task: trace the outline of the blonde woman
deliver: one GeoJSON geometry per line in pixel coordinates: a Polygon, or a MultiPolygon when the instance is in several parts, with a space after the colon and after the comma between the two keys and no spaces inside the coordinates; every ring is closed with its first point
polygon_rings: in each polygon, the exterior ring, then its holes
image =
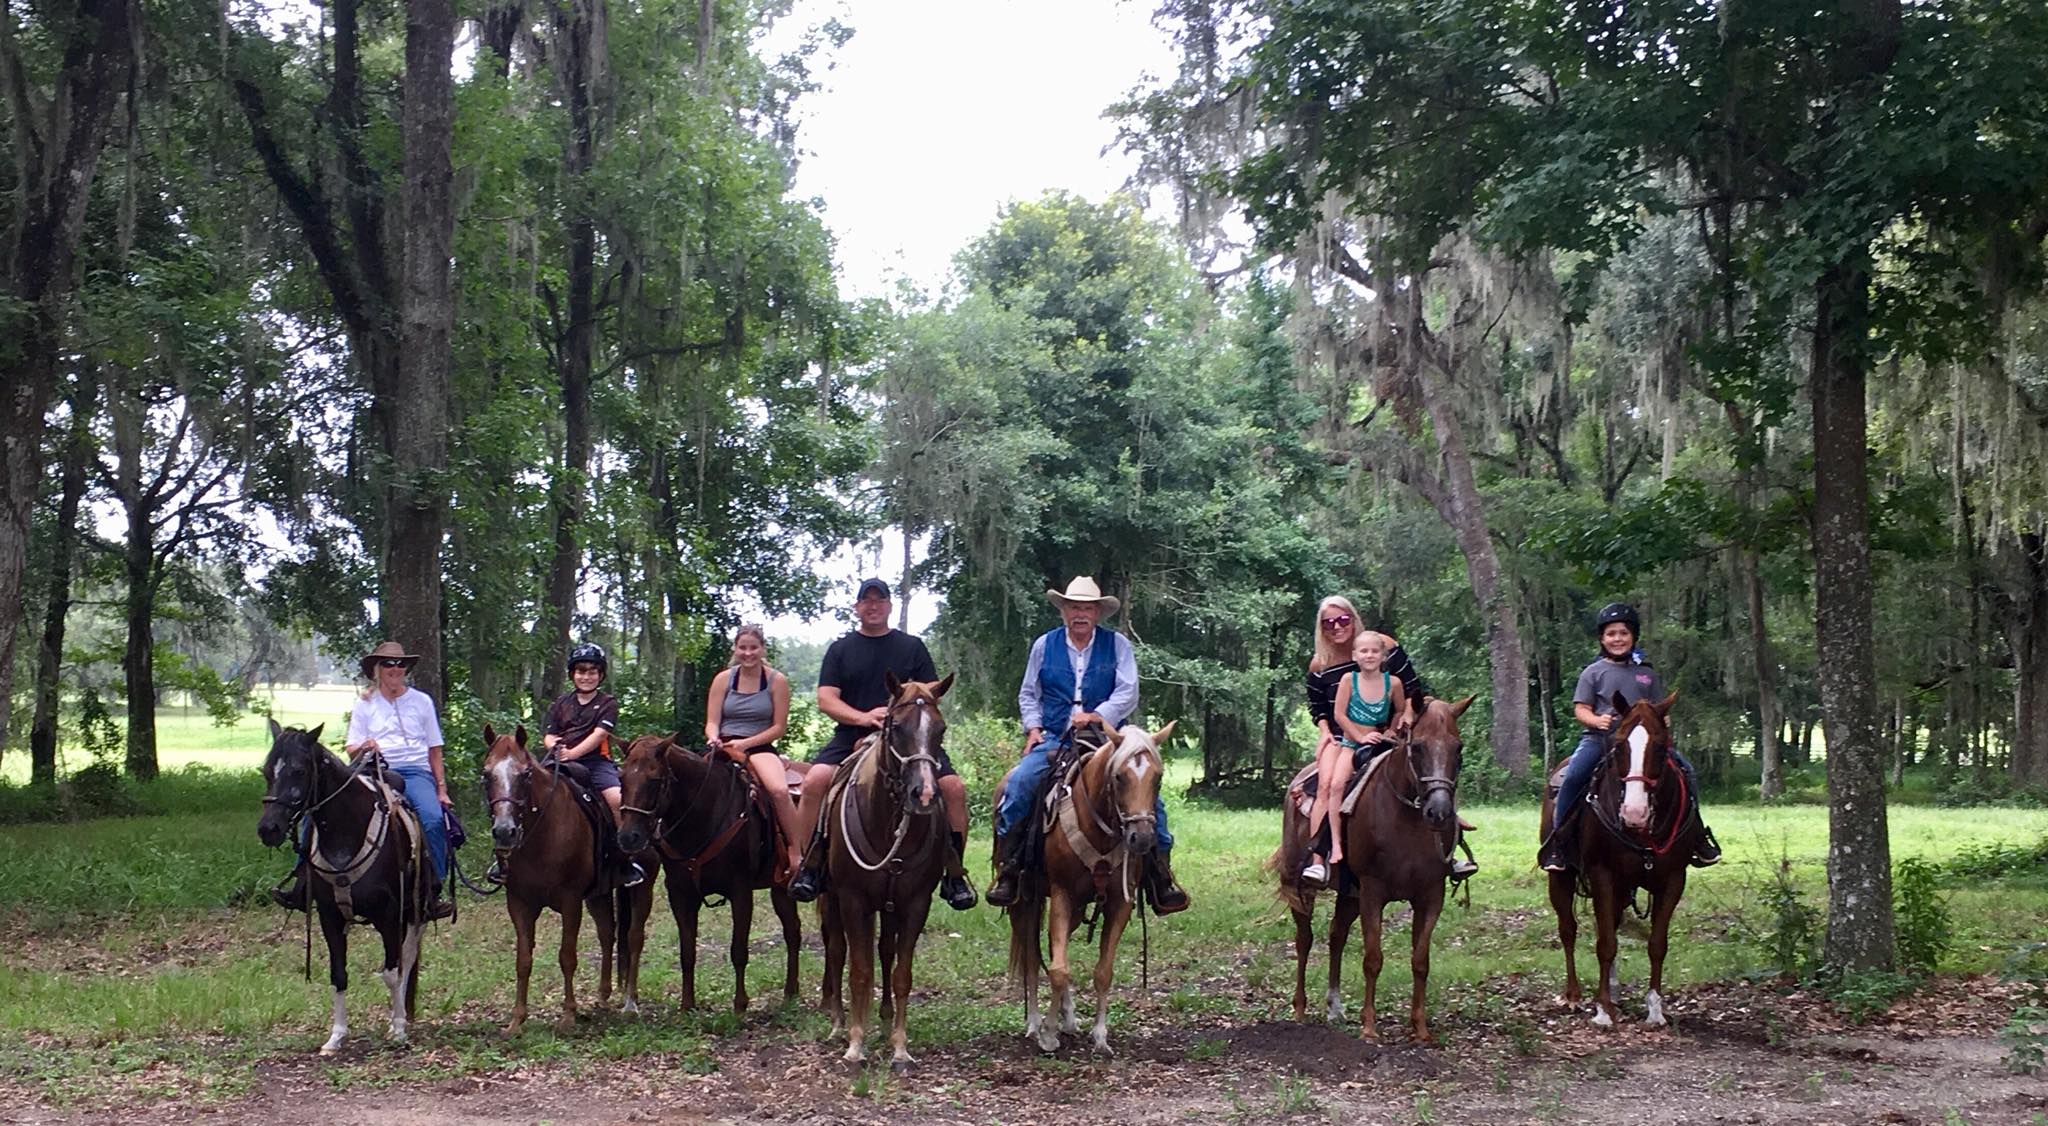
{"type": "Polygon", "coordinates": [[[731,664],[715,676],[709,690],[705,736],[709,745],[746,763],[767,797],[783,834],[787,871],[795,873],[801,861],[797,813],[788,791],[784,762],[774,744],[787,730],[791,693],[788,677],[766,664],[765,634],[761,625],[750,623],[741,625],[734,635],[731,664]]]}

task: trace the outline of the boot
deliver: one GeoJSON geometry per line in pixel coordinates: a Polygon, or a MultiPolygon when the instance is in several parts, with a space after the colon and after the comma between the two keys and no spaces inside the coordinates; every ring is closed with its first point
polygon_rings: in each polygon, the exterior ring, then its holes
{"type": "Polygon", "coordinates": [[[1000,836],[996,838],[996,851],[998,859],[998,875],[986,893],[986,900],[992,906],[1003,908],[1011,907],[1018,900],[1023,872],[1023,851],[1028,832],[1021,825],[1006,838],[1000,836]]]}
{"type": "Polygon", "coordinates": [[[824,868],[825,840],[821,816],[820,826],[814,833],[799,870],[791,880],[788,889],[793,899],[799,902],[812,902],[824,892],[826,885],[826,875],[824,868]]]}
{"type": "Polygon", "coordinates": [[[1575,836],[1566,825],[1554,826],[1550,835],[1543,843],[1539,852],[1539,868],[1547,872],[1567,872],[1573,869],[1571,858],[1575,850],[1575,836]]]}
{"type": "Polygon", "coordinates": [[[291,911],[304,911],[308,909],[308,889],[305,863],[301,859],[286,880],[269,889],[269,896],[280,906],[291,911]]]}
{"type": "MultiPolygon", "coordinates": [[[[1457,848],[1462,854],[1453,858],[1450,867],[1450,877],[1454,884],[1459,883],[1477,873],[1479,867],[1468,843],[1461,831],[1456,840],[1457,848]]],[[[1461,829],[1464,823],[1460,817],[1461,829]]]]}
{"type": "Polygon", "coordinates": [[[1722,858],[1722,851],[1710,828],[1701,823],[1701,833],[1689,862],[1692,867],[1705,868],[1718,864],[1722,858]]]}
{"type": "Polygon", "coordinates": [[[977,896],[967,877],[961,858],[964,853],[964,834],[955,833],[951,835],[954,852],[949,859],[949,866],[942,876],[939,888],[940,897],[956,911],[971,910],[977,903],[977,896]]]}
{"type": "Polygon", "coordinates": [[[442,881],[437,877],[430,889],[428,903],[426,909],[426,920],[431,922],[451,918],[456,912],[456,905],[445,896],[442,881]]]}
{"type": "Polygon", "coordinates": [[[1164,850],[1155,850],[1148,861],[1146,876],[1146,892],[1150,899],[1154,912],[1160,915],[1172,914],[1187,908],[1191,902],[1187,893],[1177,884],[1170,865],[1170,853],[1164,850]]]}

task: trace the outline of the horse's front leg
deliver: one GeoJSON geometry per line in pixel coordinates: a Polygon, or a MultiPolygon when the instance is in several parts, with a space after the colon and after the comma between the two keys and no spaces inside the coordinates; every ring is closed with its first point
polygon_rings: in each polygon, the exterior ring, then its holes
{"type": "Polygon", "coordinates": [[[879,933],[877,947],[879,968],[878,979],[881,983],[879,1024],[894,1026],[895,1005],[892,984],[901,920],[895,912],[883,912],[878,917],[879,933]]]}
{"type": "Polygon", "coordinates": [[[515,935],[515,1002],[511,1019],[504,1034],[509,1037],[519,1035],[528,1014],[529,990],[535,940],[535,924],[540,908],[508,890],[506,894],[506,904],[515,935]]]}
{"type": "Polygon", "coordinates": [[[638,1000],[639,977],[646,940],[647,924],[651,915],[654,890],[652,881],[648,880],[630,889],[626,902],[630,912],[628,920],[621,920],[618,925],[626,927],[625,938],[624,963],[619,972],[624,996],[622,1012],[636,1015],[639,1011],[638,1000]]]}
{"type": "Polygon", "coordinates": [[[391,1041],[402,1044],[408,1042],[409,1000],[408,987],[412,980],[424,924],[408,924],[401,916],[398,920],[379,928],[384,944],[384,964],[380,976],[389,990],[391,1007],[388,1036],[391,1041]]]}
{"type": "MultiPolygon", "coordinates": [[[[601,1006],[610,1000],[615,970],[614,955],[615,928],[617,924],[612,893],[606,890],[584,901],[600,946],[600,977],[598,1002],[601,1006]]],[[[618,965],[615,971],[623,976],[623,965],[618,965]]]]}
{"type": "Polygon", "coordinates": [[[322,932],[329,954],[332,997],[330,1036],[320,1049],[321,1054],[330,1055],[340,1051],[348,1032],[346,994],[348,975],[346,962],[347,940],[347,921],[331,903],[316,901],[322,932]]]}
{"type": "Polygon", "coordinates": [[[747,971],[753,909],[753,894],[749,889],[733,892],[728,898],[732,915],[731,936],[729,948],[735,981],[733,1008],[736,1013],[745,1013],[750,1001],[747,986],[747,971]]]}
{"type": "Polygon", "coordinates": [[[846,1023],[843,996],[843,983],[846,961],[846,936],[844,927],[838,922],[838,913],[834,897],[827,895],[819,901],[820,924],[825,946],[825,962],[821,988],[821,1007],[830,1017],[830,1035],[835,1038],[845,1032],[846,1023]]]}
{"type": "Polygon", "coordinates": [[[562,911],[561,941],[558,950],[558,964],[562,974],[564,986],[563,1009],[556,1026],[558,1033],[567,1034],[574,1031],[577,1010],[573,984],[577,963],[577,947],[583,915],[583,903],[579,900],[573,900],[562,911]]]}
{"type": "Polygon", "coordinates": [[[800,922],[795,900],[790,897],[785,887],[778,886],[770,889],[771,906],[780,921],[785,948],[785,962],[784,1005],[793,1001],[798,994],[799,962],[802,942],[800,922]]]}
{"type": "Polygon", "coordinates": [[[1647,946],[1650,968],[1649,989],[1646,999],[1646,1026],[1662,1027],[1667,1024],[1661,993],[1661,975],[1668,944],[1669,925],[1684,891],[1686,872],[1681,866],[1663,890],[1653,897],[1651,930],[1647,946]]]}
{"type": "Polygon", "coordinates": [[[1432,935],[1443,908],[1444,890],[1440,879],[1432,892],[1412,902],[1411,969],[1412,979],[1409,1024],[1411,1041],[1422,1044],[1433,1043],[1433,1037],[1428,1027],[1425,1000],[1430,967],[1432,935]]]}
{"type": "Polygon", "coordinates": [[[1596,1012],[1592,1023],[1601,1028],[1612,1027],[1618,1016],[1613,996],[1618,948],[1617,932],[1622,905],[1620,889],[1616,887],[1612,878],[1604,873],[1595,873],[1592,883],[1596,928],[1596,949],[1599,977],[1595,998],[1596,1012]]]}
{"type": "Polygon", "coordinates": [[[678,931],[681,990],[680,1007],[682,1011],[692,1011],[696,1006],[696,992],[695,975],[697,963],[697,944],[702,898],[702,890],[686,877],[670,877],[670,903],[678,931]]]}
{"type": "Polygon", "coordinates": [[[1056,1051],[1061,1041],[1052,1015],[1062,1012],[1071,1002],[1071,975],[1069,958],[1073,905],[1064,887],[1054,886],[1049,889],[1047,904],[1047,926],[1050,955],[1047,971],[1050,985],[1049,1005],[1051,1010],[1039,1028],[1038,1045],[1045,1052],[1056,1051]]]}
{"type": "Polygon", "coordinates": [[[858,1064],[865,1061],[864,1041],[874,997],[876,945],[876,918],[866,903],[854,904],[842,898],[837,908],[847,944],[848,976],[847,988],[851,995],[851,1010],[847,1028],[848,1046],[843,1058],[846,1062],[858,1064]]]}
{"type": "Polygon", "coordinates": [[[1104,923],[1093,979],[1095,998],[1095,1021],[1092,1034],[1093,1050],[1106,1055],[1111,1052],[1108,1037],[1111,986],[1113,981],[1116,951],[1122,934],[1132,913],[1132,905],[1122,901],[1104,923]]]}
{"type": "Polygon", "coordinates": [[[915,1062],[907,1049],[907,1007],[912,985],[912,967],[916,944],[926,923],[931,904],[930,896],[919,897],[907,908],[906,916],[895,929],[896,950],[890,984],[895,997],[891,1035],[892,1052],[891,1071],[904,1072],[915,1062]]]}
{"type": "Polygon", "coordinates": [[[1565,962],[1566,982],[1558,1001],[1564,1006],[1576,1007],[1583,999],[1579,977],[1576,968],[1576,939],[1578,931],[1575,902],[1576,888],[1574,874],[1553,872],[1548,874],[1549,898],[1557,920],[1558,935],[1565,962]]]}
{"type": "Polygon", "coordinates": [[[1298,1022],[1305,1022],[1307,1001],[1306,986],[1306,968],[1313,948],[1313,896],[1308,893],[1302,893],[1302,900],[1310,910],[1291,909],[1295,930],[1296,971],[1293,999],[1293,1017],[1298,1022]]]}
{"type": "Polygon", "coordinates": [[[1359,915],[1359,900],[1355,891],[1351,894],[1339,894],[1336,898],[1329,933],[1329,967],[1326,996],[1326,1021],[1333,1025],[1343,1022],[1341,983],[1344,950],[1359,915]]]}
{"type": "Polygon", "coordinates": [[[1383,964],[1383,912],[1385,904],[1384,892],[1372,881],[1365,881],[1361,886],[1359,898],[1359,914],[1363,924],[1363,997],[1361,1013],[1361,1039],[1377,1042],[1379,1038],[1376,1028],[1376,986],[1383,964]]]}

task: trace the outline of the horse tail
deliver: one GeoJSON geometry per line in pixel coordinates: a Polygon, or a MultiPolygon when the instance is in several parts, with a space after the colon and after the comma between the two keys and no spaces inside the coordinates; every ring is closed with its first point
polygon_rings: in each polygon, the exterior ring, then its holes
{"type": "Polygon", "coordinates": [[[1009,909],[1011,928],[1008,962],[1008,974],[1012,983],[1021,984],[1026,973],[1035,970],[1043,970],[1044,964],[1040,937],[1044,898],[1026,890],[1009,909]]]}

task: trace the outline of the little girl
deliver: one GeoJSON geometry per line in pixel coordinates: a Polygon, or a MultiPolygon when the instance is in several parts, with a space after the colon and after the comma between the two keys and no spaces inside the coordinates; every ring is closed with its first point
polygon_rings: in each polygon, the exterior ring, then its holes
{"type": "Polygon", "coordinates": [[[1301,875],[1302,882],[1318,887],[1328,883],[1331,866],[1342,861],[1343,847],[1342,833],[1331,831],[1335,811],[1352,776],[1355,750],[1370,746],[1375,756],[1394,742],[1388,731],[1398,716],[1402,729],[1412,724],[1414,717],[1402,685],[1383,669],[1386,651],[1382,635],[1372,631],[1361,632],[1352,653],[1357,668],[1341,676],[1334,696],[1337,738],[1321,750],[1318,757],[1318,789],[1309,817],[1311,844],[1301,875]]]}

